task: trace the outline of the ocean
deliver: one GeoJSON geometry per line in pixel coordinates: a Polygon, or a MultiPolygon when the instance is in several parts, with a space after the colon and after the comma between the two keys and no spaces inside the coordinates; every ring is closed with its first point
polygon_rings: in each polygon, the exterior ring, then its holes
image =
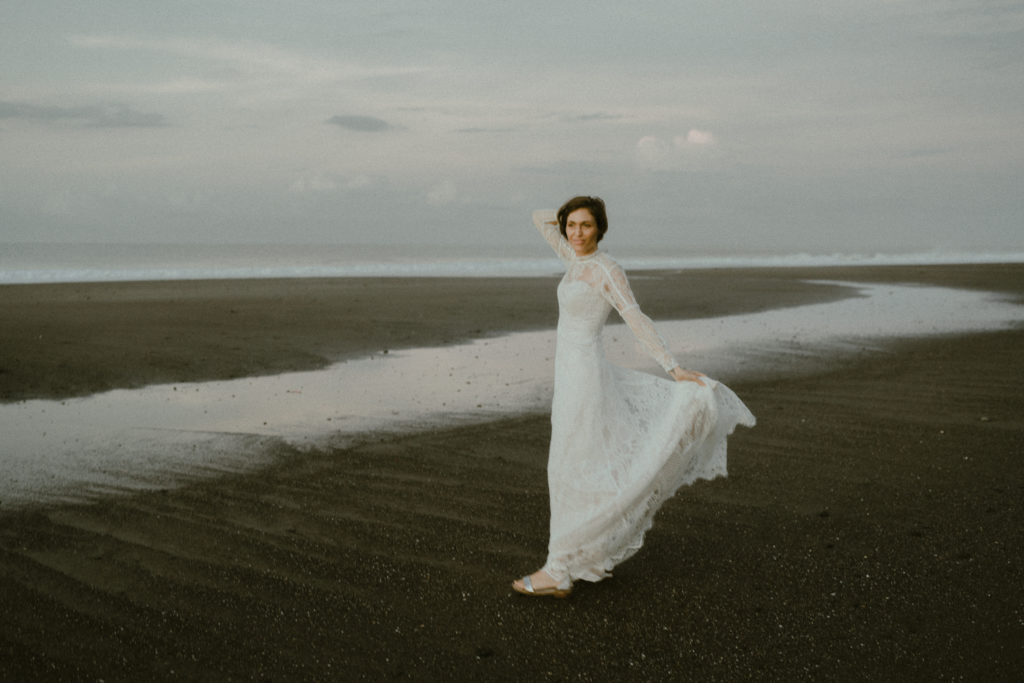
{"type": "MultiPolygon", "coordinates": [[[[14,243],[0,244],[0,284],[59,283],[108,281],[336,277],[511,277],[552,275],[562,268],[544,245],[514,246],[387,245],[189,244],[14,243]]],[[[932,252],[892,254],[774,254],[723,255],[613,248],[608,249],[627,270],[854,265],[883,265],[1024,262],[1024,251],[972,253],[932,252]]]]}

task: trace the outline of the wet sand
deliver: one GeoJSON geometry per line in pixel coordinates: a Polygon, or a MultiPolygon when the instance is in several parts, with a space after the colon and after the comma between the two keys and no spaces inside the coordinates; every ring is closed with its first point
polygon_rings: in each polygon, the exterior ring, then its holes
{"type": "MultiPolygon", "coordinates": [[[[177,489],[106,498],[92,503],[0,511],[0,679],[5,680],[775,680],[1017,680],[1024,667],[1024,394],[1024,328],[1010,331],[899,341],[820,373],[771,383],[725,377],[760,421],[730,440],[730,477],[685,489],[662,509],[642,551],[600,584],[582,584],[568,601],[533,600],[509,593],[508,582],[540,564],[546,547],[548,415],[525,415],[481,425],[405,434],[372,434],[350,448],[310,453],[282,452],[277,463],[257,473],[227,474],[177,489]]],[[[554,324],[554,280],[290,281],[0,287],[0,344],[2,398],[75,395],[103,388],[313,367],[349,355],[554,324]]],[[[653,318],[707,316],[827,299],[839,292],[797,282],[804,277],[946,284],[1024,295],[1024,266],[945,266],[928,268],[721,271],[633,278],[638,295],[653,318]]]]}
{"type": "MultiPolygon", "coordinates": [[[[471,278],[369,278],[193,281],[0,286],[0,390],[0,401],[78,396],[115,388],[127,388],[159,383],[224,379],[320,368],[339,360],[396,349],[447,344],[507,331],[553,328],[557,314],[556,277],[501,279],[471,278]]],[[[788,275],[756,270],[639,275],[632,281],[637,294],[653,318],[693,318],[754,311],[802,303],[833,300],[846,295],[840,288],[808,285],[788,275]]]]}

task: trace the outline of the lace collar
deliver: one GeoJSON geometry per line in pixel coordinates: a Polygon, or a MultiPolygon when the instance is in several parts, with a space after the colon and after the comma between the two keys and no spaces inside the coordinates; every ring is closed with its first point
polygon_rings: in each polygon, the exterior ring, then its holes
{"type": "Polygon", "coordinates": [[[592,252],[588,254],[581,256],[575,253],[575,250],[573,253],[574,260],[578,262],[586,262],[595,259],[598,255],[603,253],[599,247],[592,252]]]}

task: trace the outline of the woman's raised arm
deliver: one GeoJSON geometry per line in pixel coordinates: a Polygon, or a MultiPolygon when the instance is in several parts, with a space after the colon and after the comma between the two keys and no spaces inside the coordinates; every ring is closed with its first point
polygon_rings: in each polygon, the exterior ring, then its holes
{"type": "Polygon", "coordinates": [[[574,253],[572,247],[560,233],[556,210],[535,210],[532,215],[534,224],[537,229],[563,262],[569,263],[574,253]]]}

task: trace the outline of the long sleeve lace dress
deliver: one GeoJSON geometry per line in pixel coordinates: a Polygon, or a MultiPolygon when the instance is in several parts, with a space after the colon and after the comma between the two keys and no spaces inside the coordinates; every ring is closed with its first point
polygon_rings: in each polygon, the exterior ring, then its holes
{"type": "Polygon", "coordinates": [[[557,290],[559,304],[548,472],[550,503],[550,539],[545,570],[563,589],[576,580],[598,581],[609,576],[610,569],[639,550],[656,510],[682,486],[726,474],[726,440],[737,424],[754,426],[755,417],[727,386],[705,377],[704,386],[688,381],[679,382],[616,366],[605,359],[601,337],[603,325],[614,307],[651,357],[668,372],[677,365],[651,321],[638,307],[622,268],[601,249],[581,258],[560,233],[552,211],[537,211],[533,217],[536,227],[567,268],[557,290]]]}

